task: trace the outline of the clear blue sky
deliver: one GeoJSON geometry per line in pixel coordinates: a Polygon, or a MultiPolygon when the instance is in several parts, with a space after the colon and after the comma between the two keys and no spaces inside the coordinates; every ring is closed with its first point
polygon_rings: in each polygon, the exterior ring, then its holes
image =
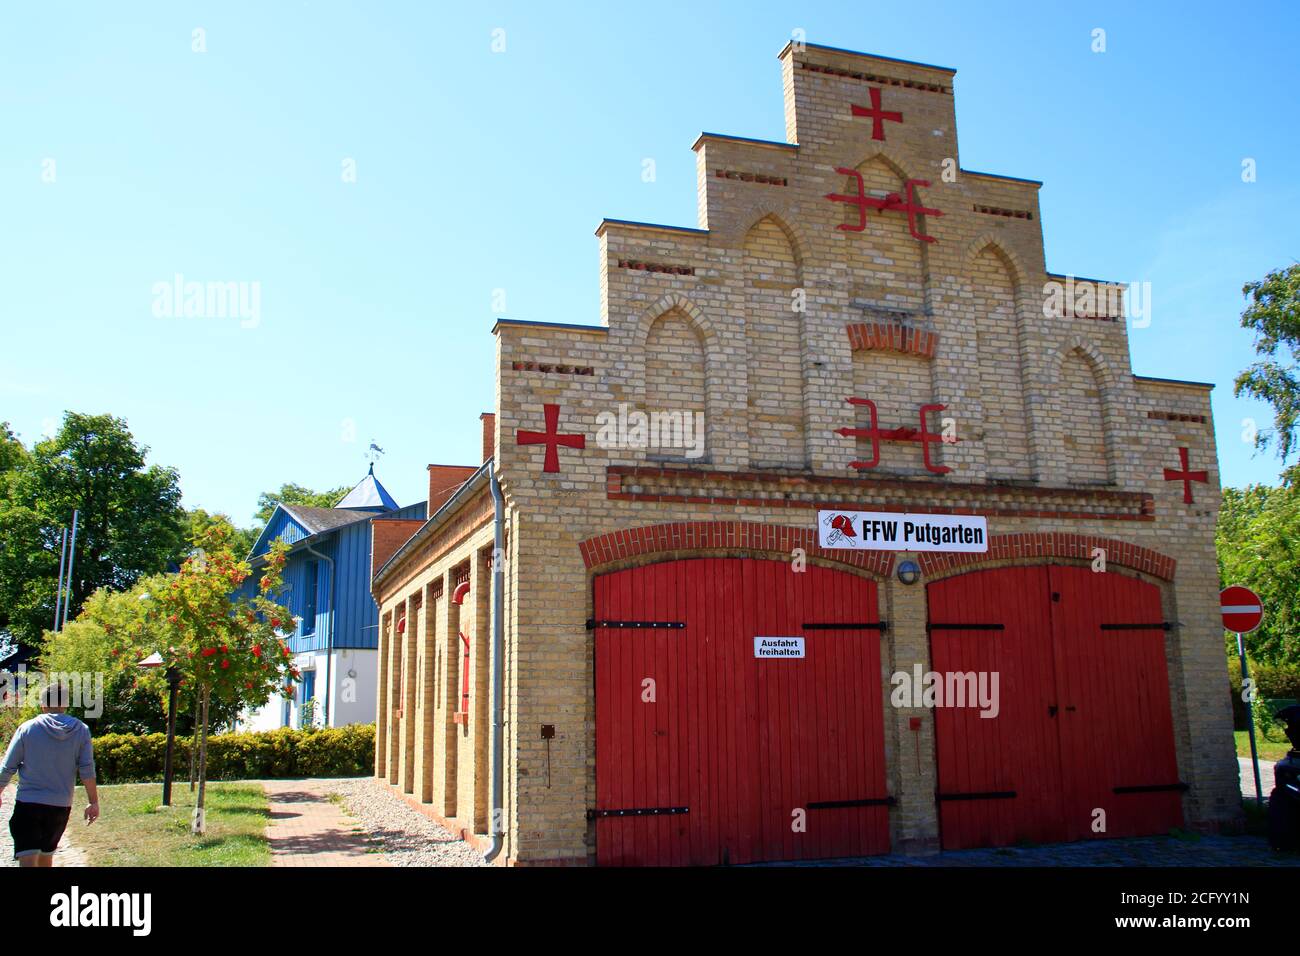
{"type": "Polygon", "coordinates": [[[778,52],[797,27],[813,42],[955,67],[962,166],[1039,180],[1049,269],[1153,285],[1154,322],[1131,333],[1134,370],[1141,374],[1212,381],[1224,483],[1274,480],[1279,466],[1241,441],[1241,419],[1269,420],[1267,409],[1233,399],[1231,380],[1252,358],[1250,337],[1238,327],[1242,283],[1295,260],[1300,211],[1297,5],[952,3],[921,16],[903,3],[687,3],[558,5],[311,2],[8,4],[0,15],[0,410],[29,443],[66,409],[122,415],[156,461],[179,468],[187,506],[225,511],[246,524],[258,493],[289,481],[322,488],[358,480],[370,438],[387,450],[376,471],[403,504],[425,495],[424,464],[477,461],[479,412],[492,406],[493,290],[504,289],[508,317],[583,323],[598,322],[597,225],[602,216],[695,225],[694,137],[702,130],[784,140],[778,52]],[[190,280],[260,282],[260,322],[155,317],[153,285],[179,273],[190,280]],[[1242,183],[1242,158],[1257,160],[1258,181],[1242,183]],[[1093,28],[1106,30],[1106,53],[1091,52],[1093,28]],[[656,160],[657,182],[642,182],[642,159],[656,160]],[[193,29],[203,28],[207,53],[192,52],[193,29]],[[356,161],[356,183],[342,182],[346,159],[356,161]],[[505,53],[491,51],[495,29],[504,29],[505,53]]]}

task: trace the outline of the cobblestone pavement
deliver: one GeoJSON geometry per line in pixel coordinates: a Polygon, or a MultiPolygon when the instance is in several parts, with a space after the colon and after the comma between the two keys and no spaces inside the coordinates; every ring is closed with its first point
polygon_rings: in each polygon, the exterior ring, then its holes
{"type": "MultiPolygon", "coordinates": [[[[54,867],[84,867],[88,865],[83,851],[72,844],[68,834],[74,831],[77,826],[84,826],[84,804],[80,791],[78,794],[79,806],[74,806],[67,829],[55,853],[54,867]]],[[[14,798],[16,787],[7,790],[0,805],[0,866],[18,867],[18,862],[13,856],[13,844],[8,824],[14,808],[14,798]]]]}
{"type": "Polygon", "coordinates": [[[1300,866],[1300,854],[1273,853],[1263,837],[1188,836],[1184,838],[1158,837],[1102,840],[1031,847],[1011,847],[956,851],[922,857],[895,855],[803,863],[770,864],[780,866],[948,867],[1151,867],[1300,866]]]}
{"type": "MultiPolygon", "coordinates": [[[[1210,836],[1189,834],[1182,837],[1153,837],[1090,841],[1027,847],[1008,847],[946,852],[922,857],[891,855],[837,860],[771,864],[777,866],[958,867],[1016,866],[1023,867],[1159,867],[1300,866],[1300,854],[1274,853],[1262,836],[1210,836]]],[[[1255,792],[1251,759],[1240,757],[1242,796],[1253,800],[1255,792]]],[[[1274,762],[1260,761],[1261,782],[1266,796],[1272,791],[1274,762]]]]}

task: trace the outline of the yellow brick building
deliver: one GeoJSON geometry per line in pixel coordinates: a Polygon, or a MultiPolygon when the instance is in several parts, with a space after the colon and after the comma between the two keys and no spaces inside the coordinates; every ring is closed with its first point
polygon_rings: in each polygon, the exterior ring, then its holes
{"type": "Polygon", "coordinates": [[[606,219],[600,226],[602,324],[497,321],[496,409],[484,417],[484,464],[476,469],[431,468],[428,523],[374,521],[375,597],[382,610],[375,774],[505,864],[717,863],[897,852],[1236,826],[1240,813],[1212,537],[1220,498],[1208,385],[1133,375],[1120,284],[1047,273],[1035,182],[960,168],[951,70],[811,45],[781,51],[787,142],[703,133],[696,142],[699,220],[695,229],[606,219]],[[903,548],[868,536],[881,515],[924,527],[959,524],[970,550],[903,548]],[[997,683],[997,708],[899,695],[930,672],[997,683]],[[777,639],[778,660],[757,643],[777,639]]]}

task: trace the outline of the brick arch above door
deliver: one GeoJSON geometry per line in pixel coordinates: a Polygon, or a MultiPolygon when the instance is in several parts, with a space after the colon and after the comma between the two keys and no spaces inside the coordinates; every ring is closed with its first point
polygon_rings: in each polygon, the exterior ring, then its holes
{"type": "Polygon", "coordinates": [[[1132,569],[1165,581],[1173,581],[1177,562],[1174,558],[1151,549],[1126,541],[1092,535],[1058,532],[1024,533],[991,535],[987,553],[930,552],[918,554],[918,560],[926,579],[942,577],[987,563],[1022,560],[1032,561],[1047,558],[1065,558],[1092,561],[1094,548],[1104,549],[1106,563],[1132,569]]]}
{"type": "Polygon", "coordinates": [[[802,548],[809,557],[887,577],[893,570],[895,554],[889,551],[825,549],[818,544],[816,529],[730,520],[672,522],[613,530],[581,541],[578,546],[587,569],[599,569],[645,555],[684,553],[700,551],[734,550],[778,553],[788,557],[795,548],[802,548]]]}

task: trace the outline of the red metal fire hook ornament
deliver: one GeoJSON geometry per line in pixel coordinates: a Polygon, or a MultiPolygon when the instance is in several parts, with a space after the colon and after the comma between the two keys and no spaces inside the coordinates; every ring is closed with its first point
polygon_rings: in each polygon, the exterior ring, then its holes
{"type": "Polygon", "coordinates": [[[860,232],[865,230],[868,209],[903,212],[907,215],[909,231],[914,238],[927,242],[937,242],[936,238],[919,232],[917,228],[917,215],[943,216],[940,209],[923,206],[915,192],[918,186],[929,187],[931,181],[916,179],[905,180],[903,192],[890,193],[882,198],[866,196],[862,173],[850,168],[837,166],[836,172],[851,177],[856,181],[856,195],[836,194],[826,194],[825,198],[834,202],[844,202],[858,209],[858,225],[842,223],[835,227],[840,230],[860,232]]]}
{"type": "MultiPolygon", "coordinates": [[[[882,442],[919,442],[922,447],[924,464],[928,472],[936,474],[946,474],[952,471],[950,467],[933,463],[930,456],[930,448],[932,443],[945,441],[944,436],[928,431],[927,416],[930,412],[943,412],[947,405],[939,404],[926,404],[921,406],[919,412],[920,429],[903,427],[891,429],[879,429],[877,405],[871,399],[849,397],[845,399],[850,404],[867,406],[872,424],[868,429],[848,427],[837,429],[836,433],[846,437],[870,439],[872,447],[872,458],[868,461],[854,461],[849,464],[858,471],[877,467],[880,461],[880,446],[882,442]]],[[[956,443],[956,438],[947,443],[956,443]]]]}

